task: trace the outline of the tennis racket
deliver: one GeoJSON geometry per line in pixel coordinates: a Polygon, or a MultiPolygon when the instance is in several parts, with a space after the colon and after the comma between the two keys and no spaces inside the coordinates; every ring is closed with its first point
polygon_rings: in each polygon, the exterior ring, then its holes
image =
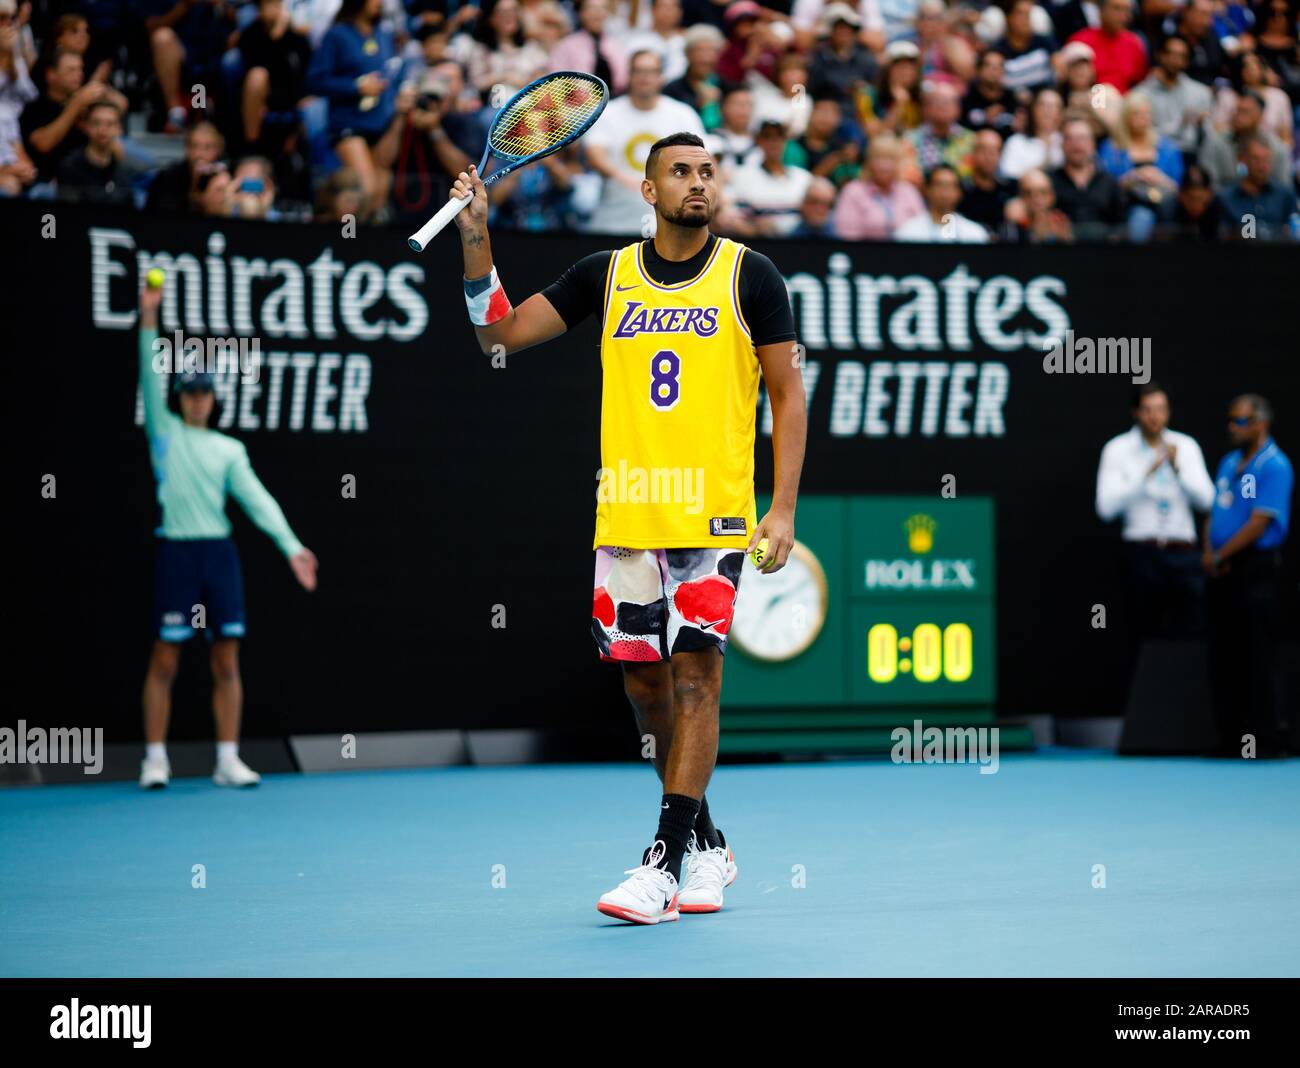
{"type": "MultiPolygon", "coordinates": [[[[580,138],[597,120],[609,100],[610,91],[602,79],[582,72],[560,71],[539,78],[523,88],[510,99],[494,119],[478,170],[481,177],[491,155],[503,164],[483,181],[489,185],[520,167],[548,156],[580,138]]],[[[472,200],[472,194],[463,198],[451,199],[419,230],[408,238],[408,245],[418,253],[472,200]]]]}

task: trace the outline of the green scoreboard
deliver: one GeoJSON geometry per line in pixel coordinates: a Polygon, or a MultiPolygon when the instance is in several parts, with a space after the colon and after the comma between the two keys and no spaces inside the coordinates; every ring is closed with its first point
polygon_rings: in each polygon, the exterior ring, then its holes
{"type": "MultiPolygon", "coordinates": [[[[850,708],[885,711],[927,707],[992,707],[996,698],[994,512],[991,498],[807,496],[800,499],[796,520],[797,547],[785,569],[772,576],[761,575],[746,563],[729,644],[722,699],[724,708],[850,708]]],[[[760,516],[768,502],[759,500],[760,516]]]]}

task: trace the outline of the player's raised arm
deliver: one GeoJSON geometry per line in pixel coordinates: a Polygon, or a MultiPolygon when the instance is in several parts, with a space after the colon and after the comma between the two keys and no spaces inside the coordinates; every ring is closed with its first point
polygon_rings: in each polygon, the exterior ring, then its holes
{"type": "Polygon", "coordinates": [[[567,330],[564,321],[546,297],[535,293],[517,307],[511,307],[494,266],[487,227],[488,201],[485,185],[472,165],[468,171],[460,174],[451,191],[451,199],[461,199],[473,191],[475,199],[454,218],[460,233],[465,266],[464,283],[467,306],[482,351],[490,354],[498,344],[508,353],[518,351],[554,338],[567,330]]]}
{"type": "Polygon", "coordinates": [[[143,399],[146,434],[152,447],[155,439],[171,430],[180,419],[167,408],[167,377],[153,369],[154,345],[159,333],[159,308],[162,298],[162,289],[158,287],[144,287],[139,296],[139,332],[138,345],[139,381],[143,399]]]}

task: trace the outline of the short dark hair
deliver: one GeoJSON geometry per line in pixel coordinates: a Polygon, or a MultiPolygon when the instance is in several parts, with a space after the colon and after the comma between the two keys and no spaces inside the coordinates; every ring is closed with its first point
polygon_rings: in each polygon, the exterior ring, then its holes
{"type": "Polygon", "coordinates": [[[646,160],[645,172],[647,179],[651,176],[659,154],[664,149],[671,147],[685,146],[701,148],[705,147],[703,140],[696,134],[688,132],[678,132],[662,138],[653,144],[646,160]]]}
{"type": "Polygon", "coordinates": [[[359,19],[363,13],[366,5],[366,0],[342,0],[339,8],[332,23],[340,23],[353,22],[359,19]]]}
{"type": "Polygon", "coordinates": [[[924,183],[927,188],[931,185],[935,176],[941,172],[950,172],[960,185],[960,175],[955,167],[945,162],[939,162],[924,173],[924,183]]]}
{"type": "Polygon", "coordinates": [[[632,52],[629,56],[627,62],[629,73],[634,66],[638,58],[647,55],[654,57],[658,63],[661,74],[664,66],[664,58],[661,52],[656,49],[648,48],[642,48],[632,52]]]}
{"type": "Polygon", "coordinates": [[[68,56],[74,56],[83,62],[84,67],[84,58],[80,52],[64,47],[56,47],[51,54],[45,69],[47,74],[57,68],[62,59],[68,56]]]}
{"type": "Polygon", "coordinates": [[[1080,110],[1068,109],[1063,116],[1059,128],[1062,135],[1067,126],[1082,123],[1089,131],[1095,143],[1098,139],[1097,130],[1088,114],[1080,110]]]}
{"type": "Polygon", "coordinates": [[[1251,99],[1262,111],[1266,109],[1266,103],[1262,95],[1256,90],[1252,88],[1244,88],[1238,95],[1239,100],[1245,98],[1251,99]]]}
{"type": "Polygon", "coordinates": [[[432,37],[439,36],[448,36],[449,28],[445,20],[437,23],[423,23],[414,31],[413,35],[416,40],[422,43],[432,37]]]}
{"type": "Polygon", "coordinates": [[[1154,380],[1149,381],[1138,386],[1132,391],[1132,407],[1135,411],[1139,407],[1146,396],[1158,393],[1167,395],[1166,391],[1160,383],[1154,380]]]}

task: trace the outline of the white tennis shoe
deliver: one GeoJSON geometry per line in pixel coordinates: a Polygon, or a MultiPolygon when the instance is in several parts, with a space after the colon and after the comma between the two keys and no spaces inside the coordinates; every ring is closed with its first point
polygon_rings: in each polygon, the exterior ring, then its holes
{"type": "Polygon", "coordinates": [[[170,780],[170,767],[168,759],[164,756],[158,759],[146,759],[142,761],[139,784],[142,789],[160,789],[166,787],[170,780]]]}
{"type": "Polygon", "coordinates": [[[218,762],[213,774],[213,781],[217,786],[250,787],[257,786],[261,781],[261,776],[246,765],[239,757],[235,756],[218,762]]]}
{"type": "Polygon", "coordinates": [[[687,874],[679,896],[679,911],[688,914],[711,913],[720,911],[723,906],[723,890],[735,880],[738,871],[731,852],[719,832],[721,846],[703,849],[693,831],[685,860],[687,874]]]}
{"type": "Polygon", "coordinates": [[[599,898],[597,908],[603,914],[633,923],[646,925],[679,919],[677,881],[671,873],[660,867],[666,853],[665,843],[658,839],[648,852],[642,865],[624,872],[629,878],[599,898]]]}

